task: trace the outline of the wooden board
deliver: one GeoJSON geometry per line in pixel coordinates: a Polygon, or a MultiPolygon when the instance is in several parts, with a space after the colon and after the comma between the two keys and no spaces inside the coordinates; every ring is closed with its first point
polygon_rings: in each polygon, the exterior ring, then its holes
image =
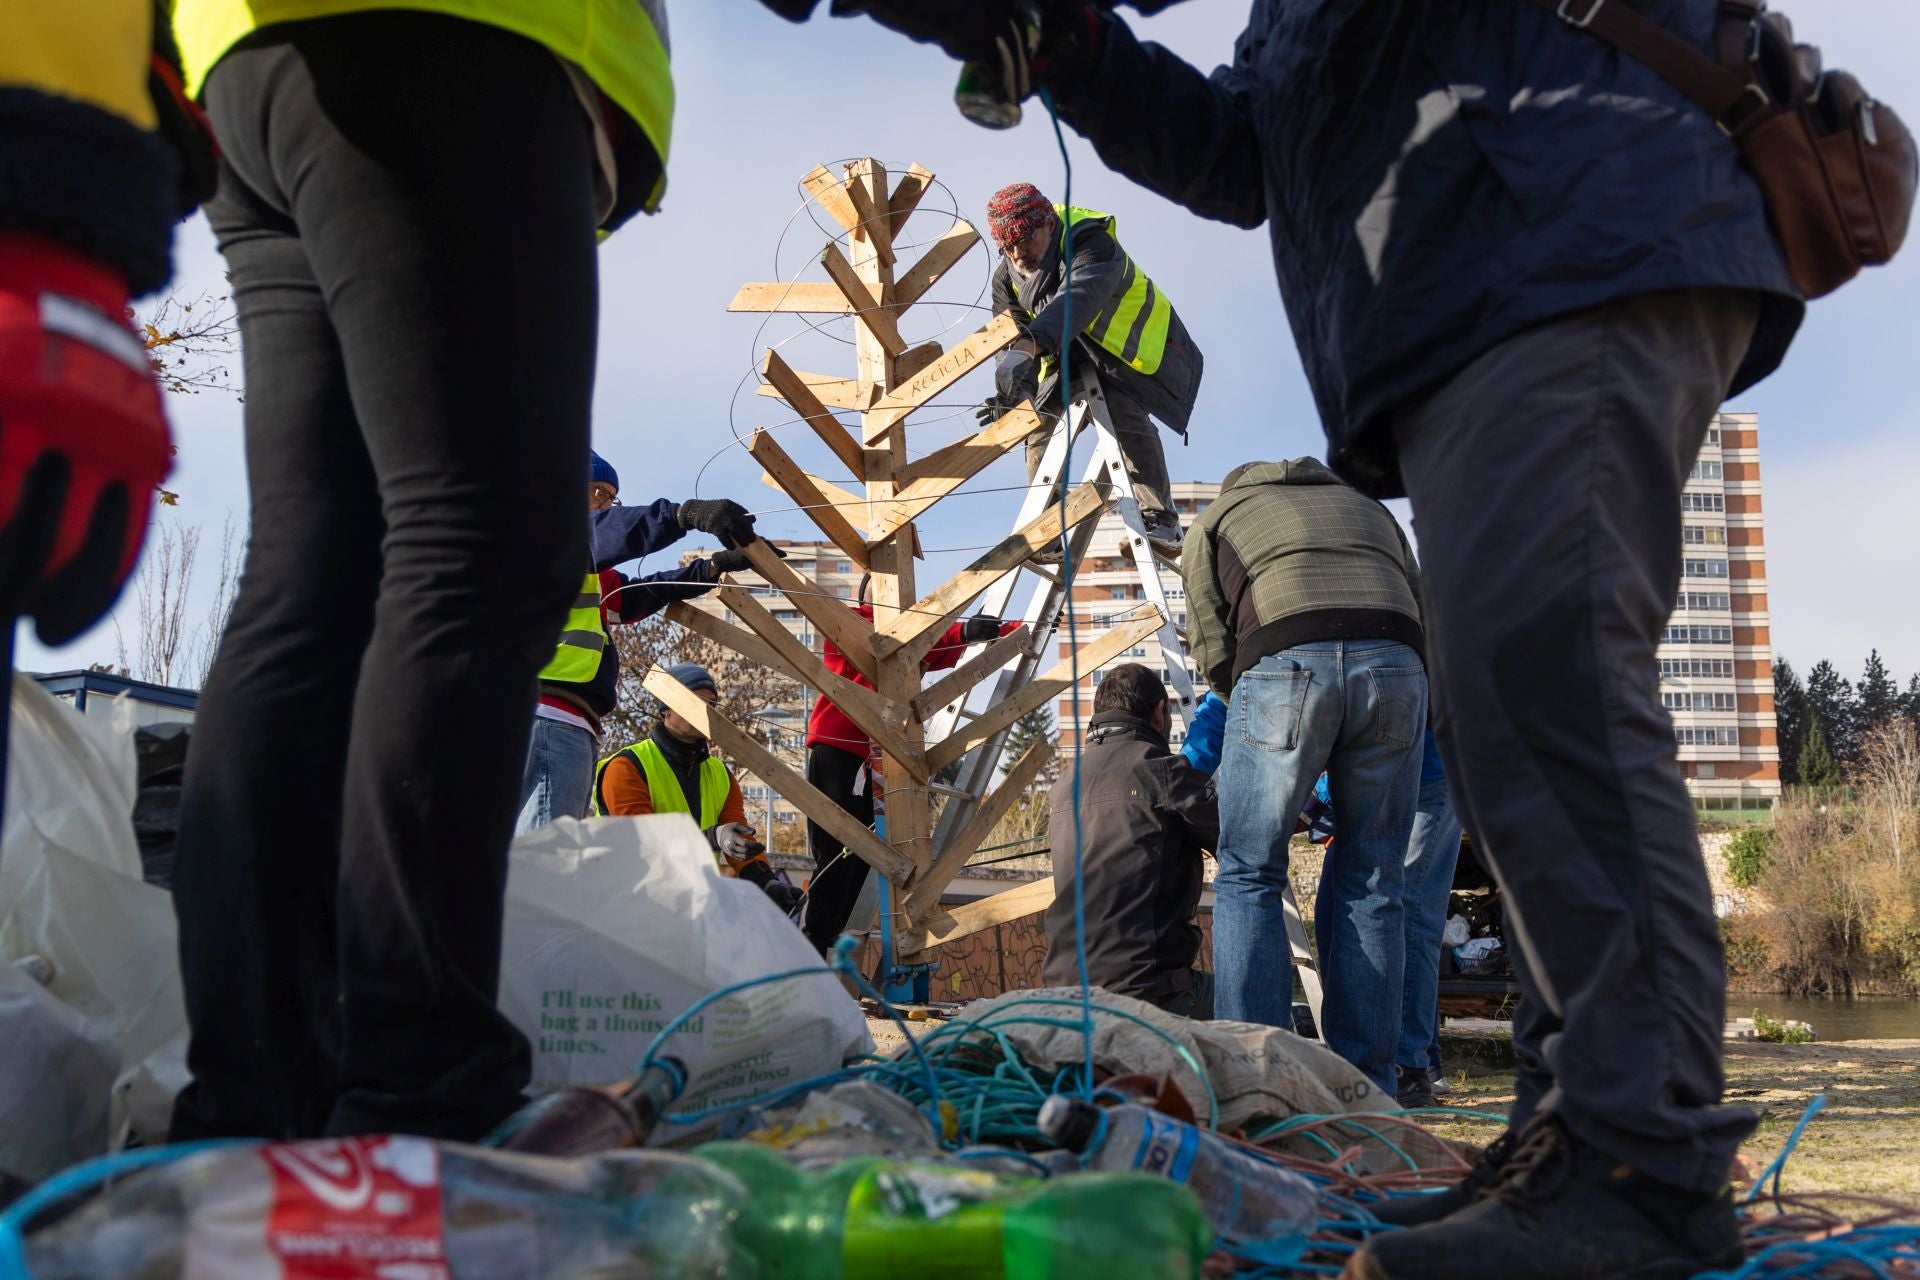
{"type": "Polygon", "coordinates": [[[892,244],[890,209],[886,200],[875,202],[866,182],[853,180],[844,188],[859,220],[854,230],[854,237],[868,241],[876,258],[889,267],[895,262],[892,244]]]}
{"type": "Polygon", "coordinates": [[[891,241],[897,239],[903,227],[926,192],[933,185],[933,173],[916,163],[911,165],[895,186],[889,198],[888,236],[891,241]]]}
{"type": "Polygon", "coordinates": [[[909,920],[924,919],[939,906],[940,895],[964,868],[969,859],[1020,797],[1024,796],[1043,767],[1059,751],[1056,743],[1044,737],[1036,739],[1007,771],[999,787],[985,798],[964,826],[952,836],[925,873],[916,880],[903,906],[909,920]]]}
{"type": "Polygon", "coordinates": [[[879,400],[863,418],[863,439],[870,445],[917,409],[1019,337],[1019,327],[1010,315],[1000,314],[987,325],[947,349],[940,358],[910,378],[903,380],[879,400]]]}
{"type": "Polygon", "coordinates": [[[726,306],[729,312],[832,314],[851,314],[855,308],[832,282],[759,282],[743,284],[726,306]]]}
{"type": "Polygon", "coordinates": [[[859,217],[846,192],[848,179],[835,177],[825,166],[817,166],[802,181],[802,187],[833,219],[850,233],[859,222],[859,217]]]}
{"type": "MultiPolygon", "coordinates": [[[[830,501],[855,530],[863,534],[866,526],[868,505],[865,499],[813,473],[803,472],[808,482],[830,501]]],[[[771,475],[763,471],[760,482],[784,494],[788,492],[771,475]]]]}
{"type": "Polygon", "coordinates": [[[916,961],[921,951],[1045,910],[1056,896],[1053,878],[1048,877],[980,900],[933,913],[921,926],[896,931],[896,945],[902,961],[916,961]]]}
{"type": "Polygon", "coordinates": [[[784,592],[797,609],[813,621],[818,630],[834,641],[855,668],[877,684],[878,667],[871,646],[871,629],[867,621],[814,581],[800,574],[778,557],[763,539],[747,545],[744,550],[757,572],[771,585],[784,592]]]}
{"type": "Polygon", "coordinates": [[[896,882],[906,879],[925,865],[886,844],[870,830],[763,746],[656,665],[643,679],[644,688],[702,732],[708,738],[864,861],[896,882]]]}
{"type": "MultiPolygon", "coordinates": [[[[987,739],[1071,687],[1074,682],[1075,661],[1062,662],[977,718],[962,721],[951,735],[927,751],[927,761],[933,772],[962,757],[975,743],[987,739]]],[[[1164,620],[1153,603],[1145,603],[1128,614],[1097,640],[1078,646],[1077,671],[1082,678],[1159,629],[1164,620]]]]}
{"type": "Polygon", "coordinates": [[[855,477],[862,476],[865,463],[861,444],[827,409],[819,397],[815,384],[807,380],[819,375],[797,374],[774,349],[769,349],[762,361],[761,371],[769,387],[806,421],[855,477]]]}
{"type": "MultiPolygon", "coordinates": [[[[868,408],[873,399],[877,399],[878,388],[863,394],[857,380],[833,375],[796,371],[794,375],[824,407],[859,411],[868,408]]],[[[784,394],[769,383],[763,383],[756,388],[756,394],[773,398],[784,398],[784,394]]]]}
{"type": "Polygon", "coordinates": [[[924,722],[942,707],[969,690],[982,679],[1003,667],[1031,637],[1031,628],[1023,623],[1018,629],[989,643],[983,650],[945,674],[942,678],[916,696],[911,705],[914,717],[924,722]]]}
{"type": "Polygon", "coordinates": [[[867,543],[833,502],[832,498],[812,483],[811,479],[766,430],[756,430],[748,445],[748,452],[801,508],[804,514],[837,546],[863,570],[870,568],[867,543]]]}
{"type": "Polygon", "coordinates": [[[869,527],[874,541],[889,539],[905,522],[917,519],[928,509],[1044,425],[1029,403],[1023,403],[975,435],[946,446],[908,466],[909,483],[897,493],[895,502],[882,510],[869,527]]]}
{"type": "Polygon", "coordinates": [[[971,251],[980,238],[975,228],[964,220],[960,220],[924,252],[920,258],[896,280],[892,301],[897,309],[903,310],[920,300],[939,279],[971,251]]]}
{"type": "Polygon", "coordinates": [[[776,651],[749,632],[726,622],[721,618],[686,601],[674,601],[662,612],[666,618],[686,629],[722,645],[750,661],[775,670],[782,669],[783,663],[776,651]]]}
{"type": "Polygon", "coordinates": [[[859,277],[836,245],[830,243],[823,248],[820,260],[834,284],[853,307],[856,321],[872,334],[889,355],[898,356],[905,352],[907,345],[899,331],[893,310],[859,277]]]}
{"type": "Polygon", "coordinates": [[[925,368],[944,354],[939,342],[930,340],[909,348],[894,360],[894,376],[898,379],[911,377],[925,368]]]}

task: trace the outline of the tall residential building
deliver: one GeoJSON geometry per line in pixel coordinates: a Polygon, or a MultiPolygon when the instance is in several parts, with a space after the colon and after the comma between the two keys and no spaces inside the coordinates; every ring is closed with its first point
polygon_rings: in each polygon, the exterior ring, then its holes
{"type": "Polygon", "coordinates": [[[1681,769],[1697,806],[1710,811],[1770,807],[1781,790],[1774,704],[1757,414],[1718,413],[1685,484],[1682,499],[1683,576],[1676,606],[1659,648],[1661,700],[1672,716],[1681,769]]]}

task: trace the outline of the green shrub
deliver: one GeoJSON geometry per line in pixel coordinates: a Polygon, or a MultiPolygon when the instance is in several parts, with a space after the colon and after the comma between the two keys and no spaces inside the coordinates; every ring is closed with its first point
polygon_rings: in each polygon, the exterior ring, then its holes
{"type": "Polygon", "coordinates": [[[1747,828],[1738,832],[1730,839],[1725,852],[1725,860],[1730,879],[1738,888],[1751,889],[1758,884],[1766,868],[1770,849],[1771,832],[1761,828],[1747,828]]]}
{"type": "Polygon", "coordinates": [[[1808,1043],[1814,1040],[1814,1034],[1802,1025],[1775,1019],[1755,1009],[1752,1014],[1757,1037],[1761,1041],[1778,1044],[1793,1044],[1808,1043]]]}

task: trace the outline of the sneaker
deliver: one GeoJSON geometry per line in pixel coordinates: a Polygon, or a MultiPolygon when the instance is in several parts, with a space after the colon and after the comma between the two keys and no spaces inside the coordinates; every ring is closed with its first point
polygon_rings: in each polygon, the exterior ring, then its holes
{"type": "Polygon", "coordinates": [[[1177,517],[1173,513],[1162,510],[1142,511],[1145,536],[1155,551],[1164,556],[1178,558],[1182,546],[1183,532],[1177,517]]]}
{"type": "Polygon", "coordinates": [[[1437,1064],[1429,1069],[1428,1075],[1431,1092],[1438,1097],[1443,1097],[1453,1092],[1453,1087],[1443,1066],[1437,1064]]]}
{"type": "Polygon", "coordinates": [[[1702,1272],[1730,1270],[1741,1265],[1743,1253],[1731,1192],[1699,1193],[1654,1180],[1572,1135],[1555,1114],[1538,1115],[1520,1136],[1497,1181],[1465,1209],[1418,1228],[1375,1234],[1355,1253],[1341,1274],[1351,1280],[1537,1280],[1685,1280],[1702,1272]]]}
{"type": "Polygon", "coordinates": [[[1469,1206],[1488,1188],[1495,1183],[1513,1151],[1514,1143],[1513,1133],[1504,1133],[1487,1147],[1461,1181],[1441,1191],[1393,1197],[1369,1208],[1378,1221],[1394,1226],[1414,1227],[1437,1221],[1469,1206]]]}
{"type": "Polygon", "coordinates": [[[1438,1105],[1426,1069],[1396,1066],[1396,1102],[1404,1109],[1432,1108],[1438,1105]]]}

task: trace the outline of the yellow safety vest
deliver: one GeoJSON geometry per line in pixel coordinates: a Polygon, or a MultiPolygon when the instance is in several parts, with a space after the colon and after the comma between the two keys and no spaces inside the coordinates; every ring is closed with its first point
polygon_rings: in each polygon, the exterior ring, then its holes
{"type": "MultiPolygon", "coordinates": [[[[1102,348],[1144,375],[1156,374],[1164,356],[1172,311],[1169,301],[1122,249],[1125,268],[1120,289],[1104,309],[1080,328],[1102,348]]],[[[1103,222],[1105,230],[1117,240],[1117,220],[1111,215],[1086,208],[1055,205],[1054,210],[1062,226],[1063,248],[1068,230],[1083,221],[1103,222]]],[[[1042,377],[1051,374],[1055,362],[1051,356],[1042,361],[1042,377]]]]}
{"type": "Polygon", "coordinates": [[[582,685],[591,682],[598,671],[602,655],[609,640],[602,613],[598,574],[588,574],[569,613],[554,656],[539,674],[539,680],[582,685]]]}
{"type": "MultiPolygon", "coordinates": [[[[529,38],[582,69],[597,87],[639,126],[661,161],[663,176],[643,205],[649,213],[657,208],[664,188],[674,103],[664,0],[175,0],[174,27],[185,66],[187,93],[199,98],[208,74],[224,54],[251,31],[270,24],[357,12],[398,9],[433,12],[500,27],[529,38]]],[[[49,8],[66,5],[67,0],[37,0],[49,8]]]]}
{"type": "Polygon", "coordinates": [[[153,10],[150,0],[97,0],[83,5],[72,0],[39,0],[6,5],[0,24],[0,88],[27,88],[96,106],[121,117],[140,129],[154,130],[158,119],[148,87],[149,58],[153,47],[153,10]]]}
{"type": "MultiPolygon", "coordinates": [[[[600,762],[596,768],[593,792],[593,814],[606,817],[601,781],[607,766],[622,755],[631,756],[641,769],[649,790],[654,813],[692,813],[679,781],[658,745],[649,739],[631,745],[600,762]]],[[[699,825],[704,829],[719,823],[722,808],[732,787],[726,766],[718,757],[710,755],[701,763],[699,775],[700,801],[699,825]]]]}

